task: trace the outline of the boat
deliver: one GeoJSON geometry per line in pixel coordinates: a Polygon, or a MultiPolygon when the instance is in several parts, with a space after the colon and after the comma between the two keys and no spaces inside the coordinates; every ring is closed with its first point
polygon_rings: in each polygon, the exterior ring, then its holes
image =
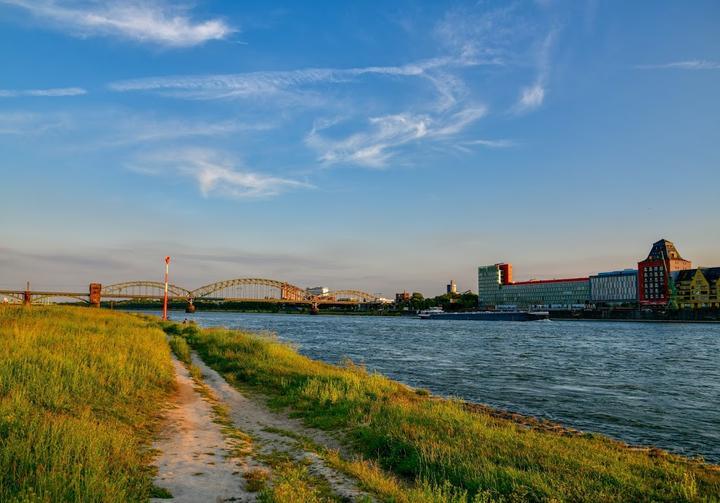
{"type": "Polygon", "coordinates": [[[434,315],[445,314],[442,308],[440,307],[432,307],[426,310],[422,310],[418,313],[418,317],[422,319],[428,319],[432,316],[434,315]]]}
{"type": "Polygon", "coordinates": [[[513,311],[502,310],[498,311],[483,311],[461,312],[445,312],[440,308],[433,308],[421,311],[417,316],[421,319],[460,320],[495,321],[532,321],[545,320],[549,319],[549,312],[545,311],[521,311],[517,310],[513,311]]]}

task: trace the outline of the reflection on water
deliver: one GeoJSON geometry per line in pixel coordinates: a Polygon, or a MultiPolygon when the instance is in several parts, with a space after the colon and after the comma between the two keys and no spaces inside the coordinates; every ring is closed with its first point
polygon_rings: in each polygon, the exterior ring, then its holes
{"type": "MultiPolygon", "coordinates": [[[[574,321],[518,322],[487,322],[378,317],[279,315],[198,312],[187,316],[202,325],[236,327],[274,331],[281,339],[295,343],[303,354],[333,363],[339,362],[345,357],[412,386],[428,388],[435,394],[456,396],[525,414],[551,419],[583,430],[601,432],[634,444],[650,444],[690,456],[701,455],[709,461],[720,463],[720,324],[606,323],[574,321]]],[[[183,319],[184,313],[175,313],[175,318],[183,319]]]]}

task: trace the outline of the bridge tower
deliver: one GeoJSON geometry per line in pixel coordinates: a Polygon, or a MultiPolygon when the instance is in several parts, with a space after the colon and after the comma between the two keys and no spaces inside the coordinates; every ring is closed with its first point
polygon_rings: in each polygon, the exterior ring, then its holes
{"type": "Polygon", "coordinates": [[[89,288],[89,302],[91,307],[95,307],[100,308],[102,285],[99,283],[90,283],[89,288]]]}

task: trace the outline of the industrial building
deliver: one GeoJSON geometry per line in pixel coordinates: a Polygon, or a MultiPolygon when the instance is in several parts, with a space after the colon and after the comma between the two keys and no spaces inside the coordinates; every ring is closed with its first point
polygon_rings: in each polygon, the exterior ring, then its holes
{"type": "Polygon", "coordinates": [[[667,306],[671,298],[671,286],[674,272],[691,269],[693,263],[682,258],[673,243],[665,239],[661,239],[652,245],[651,250],[646,259],[638,263],[638,298],[641,306],[662,307],[667,306]]]}
{"type": "Polygon", "coordinates": [[[635,304],[638,300],[637,275],[637,270],[631,269],[619,270],[621,271],[602,272],[589,278],[590,290],[590,300],[595,306],[604,305],[610,306],[628,304],[635,304]]]}

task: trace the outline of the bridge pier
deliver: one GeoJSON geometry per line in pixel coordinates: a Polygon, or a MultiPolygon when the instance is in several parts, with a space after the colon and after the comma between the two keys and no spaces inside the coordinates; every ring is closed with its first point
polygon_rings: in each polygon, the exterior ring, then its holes
{"type": "Polygon", "coordinates": [[[193,313],[196,311],[196,307],[193,302],[193,300],[194,299],[190,298],[188,299],[188,303],[185,309],[185,312],[188,313],[193,313]]]}
{"type": "Polygon", "coordinates": [[[30,289],[30,282],[27,282],[26,289],[23,293],[23,305],[28,306],[30,306],[32,301],[32,295],[30,289]]]}
{"type": "Polygon", "coordinates": [[[90,306],[98,308],[100,307],[102,286],[100,283],[90,283],[89,288],[89,300],[90,306]]]}

